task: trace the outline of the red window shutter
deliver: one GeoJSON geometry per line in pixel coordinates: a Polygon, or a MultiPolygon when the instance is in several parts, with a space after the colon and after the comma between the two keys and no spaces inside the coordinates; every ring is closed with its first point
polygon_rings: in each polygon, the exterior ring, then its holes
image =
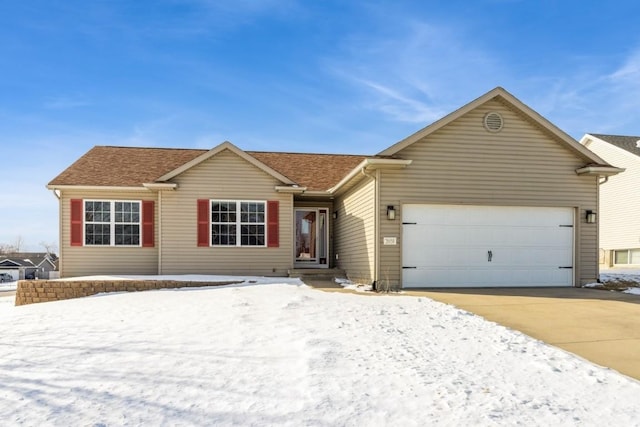
{"type": "Polygon", "coordinates": [[[209,247],[210,245],[209,241],[210,237],[209,223],[210,209],[210,201],[207,199],[197,199],[197,245],[200,247],[209,247]]]}
{"type": "Polygon", "coordinates": [[[142,247],[154,247],[154,220],[155,214],[154,205],[155,205],[154,201],[142,201],[142,247]]]}
{"type": "Polygon", "coordinates": [[[279,247],[279,201],[267,201],[267,247],[279,247]]]}
{"type": "Polygon", "coordinates": [[[83,199],[70,199],[70,246],[83,246],[83,199]]]}

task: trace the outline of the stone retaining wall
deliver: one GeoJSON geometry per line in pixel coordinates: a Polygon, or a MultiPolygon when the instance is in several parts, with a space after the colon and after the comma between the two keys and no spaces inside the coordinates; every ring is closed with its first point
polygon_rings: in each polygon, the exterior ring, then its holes
{"type": "Polygon", "coordinates": [[[47,280],[19,280],[14,301],[16,306],[44,302],[55,301],[89,296],[100,293],[113,292],[130,292],[161,289],[196,287],[217,286],[241,283],[243,281],[207,282],[163,280],[131,280],[69,281],[47,280]]]}

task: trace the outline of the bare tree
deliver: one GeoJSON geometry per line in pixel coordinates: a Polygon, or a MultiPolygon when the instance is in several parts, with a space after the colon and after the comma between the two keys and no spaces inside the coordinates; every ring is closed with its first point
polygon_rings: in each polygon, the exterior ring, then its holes
{"type": "Polygon", "coordinates": [[[44,247],[47,253],[48,254],[52,255],[56,255],[58,248],[57,244],[54,242],[50,242],[40,241],[40,246],[44,247]]]}
{"type": "Polygon", "coordinates": [[[6,254],[16,252],[20,252],[22,248],[23,244],[23,240],[22,236],[18,236],[12,243],[0,243],[0,254],[6,254]]]}
{"type": "Polygon", "coordinates": [[[20,235],[18,235],[14,240],[14,241],[12,245],[14,249],[15,252],[21,252],[23,246],[24,240],[23,242],[23,237],[20,235]]]}

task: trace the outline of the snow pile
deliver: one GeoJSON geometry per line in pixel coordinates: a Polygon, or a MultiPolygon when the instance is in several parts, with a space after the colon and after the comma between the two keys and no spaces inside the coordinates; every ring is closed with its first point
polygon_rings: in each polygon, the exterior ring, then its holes
{"type": "Polygon", "coordinates": [[[368,292],[373,290],[372,286],[369,284],[366,285],[354,283],[354,282],[348,279],[342,278],[335,278],[334,281],[345,289],[348,289],[356,291],[364,292],[368,292]]]}
{"type": "Polygon", "coordinates": [[[315,291],[301,284],[266,284],[113,294],[57,302],[14,307],[0,298],[0,418],[5,425],[336,425],[359,426],[495,425],[638,425],[640,383],[456,308],[424,298],[401,296],[373,296],[315,291]]]}

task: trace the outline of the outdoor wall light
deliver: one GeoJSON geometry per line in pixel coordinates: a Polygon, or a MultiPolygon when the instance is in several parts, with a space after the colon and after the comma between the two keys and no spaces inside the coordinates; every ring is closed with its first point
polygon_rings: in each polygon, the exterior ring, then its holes
{"type": "Polygon", "coordinates": [[[596,223],[597,217],[597,213],[591,210],[587,210],[586,213],[586,223],[587,223],[591,224],[596,223]]]}
{"type": "Polygon", "coordinates": [[[390,220],[395,220],[396,216],[396,212],[394,206],[392,205],[388,205],[387,208],[387,218],[390,220]]]}
{"type": "Polygon", "coordinates": [[[332,218],[335,219],[339,218],[338,217],[338,211],[334,211],[332,214],[332,218]]]}

